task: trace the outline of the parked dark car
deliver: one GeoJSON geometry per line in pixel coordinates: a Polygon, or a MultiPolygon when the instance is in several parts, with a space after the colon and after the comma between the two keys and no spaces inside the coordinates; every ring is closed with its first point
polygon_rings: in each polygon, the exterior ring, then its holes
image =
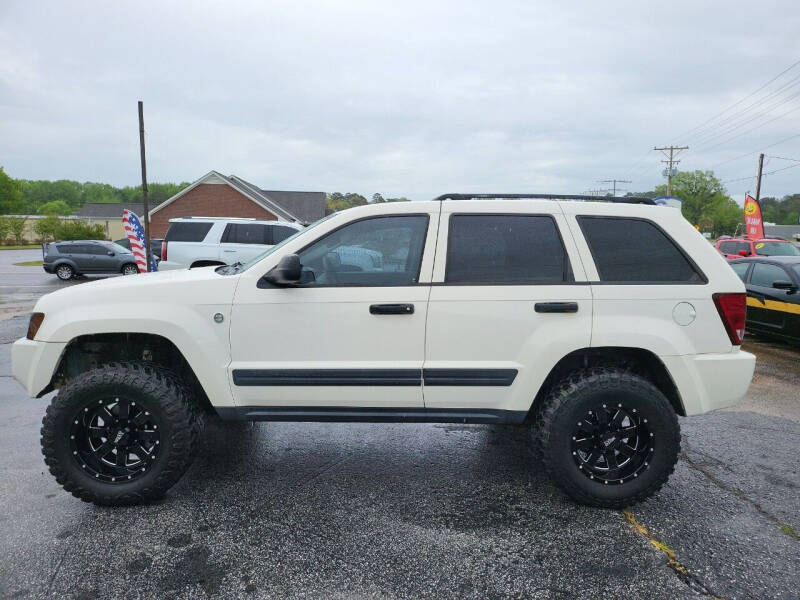
{"type": "MultiPolygon", "coordinates": [[[[164,238],[150,238],[151,246],[151,253],[156,263],[160,262],[162,253],[162,245],[164,241],[164,238]]],[[[122,238],[124,239],[115,240],[114,243],[124,247],[130,250],[130,241],[126,238],[122,238]]]]}
{"type": "Polygon", "coordinates": [[[773,256],[735,260],[729,263],[745,284],[747,291],[747,310],[746,329],[754,333],[765,334],[800,344],[800,275],[800,256],[773,256]]]}
{"type": "Polygon", "coordinates": [[[89,240],[54,242],[49,244],[43,262],[43,268],[48,273],[53,273],[63,280],[68,280],[77,275],[107,273],[120,273],[127,275],[140,273],[131,251],[113,242],[89,240]]]}

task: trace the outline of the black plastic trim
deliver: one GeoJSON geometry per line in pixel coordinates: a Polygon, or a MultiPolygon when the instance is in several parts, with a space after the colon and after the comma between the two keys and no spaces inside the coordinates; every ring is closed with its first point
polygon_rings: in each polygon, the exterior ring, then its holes
{"type": "Polygon", "coordinates": [[[421,369],[280,369],[276,370],[268,369],[234,369],[233,374],[234,384],[238,386],[421,386],[421,369]]]}
{"type": "Polygon", "coordinates": [[[479,193],[475,194],[463,193],[447,193],[434,198],[434,201],[450,200],[497,199],[533,199],[556,200],[576,200],[598,202],[609,202],[629,204],[636,204],[657,205],[653,199],[644,197],[626,197],[604,196],[575,195],[571,194],[536,194],[514,193],[479,193]]]}
{"type": "Polygon", "coordinates": [[[518,372],[516,369],[423,369],[424,386],[511,386],[518,372]]]}
{"type": "Polygon", "coordinates": [[[497,424],[522,424],[527,416],[527,411],[517,411],[486,409],[465,409],[387,408],[335,407],[276,407],[244,406],[242,407],[215,407],[218,414],[223,420],[248,421],[324,422],[364,422],[387,423],[474,423],[497,424]]]}

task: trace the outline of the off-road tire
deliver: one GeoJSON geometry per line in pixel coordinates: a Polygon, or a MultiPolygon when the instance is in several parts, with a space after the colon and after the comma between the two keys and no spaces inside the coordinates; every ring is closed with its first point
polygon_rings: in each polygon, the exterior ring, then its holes
{"type": "Polygon", "coordinates": [[[668,399],[652,383],[640,376],[623,369],[600,367],[574,371],[553,387],[535,413],[539,420],[535,424],[536,452],[540,454],[544,467],[556,485],[578,503],[598,507],[619,509],[642,501],[656,493],[664,484],[674,470],[680,450],[680,429],[676,414],[668,399]],[[618,401],[643,417],[652,436],[652,452],[644,470],[635,477],[620,484],[609,484],[591,479],[582,471],[573,455],[573,439],[574,427],[592,407],[600,403],[618,401]]]}
{"type": "Polygon", "coordinates": [[[41,437],[42,452],[51,473],[65,490],[84,501],[102,505],[128,505],[151,502],[160,498],[181,478],[193,460],[203,426],[202,416],[179,378],[168,370],[145,363],[110,363],[81,374],[69,380],[48,407],[42,422],[41,437]],[[99,398],[115,394],[125,395],[151,412],[160,428],[160,447],[154,461],[141,476],[129,482],[109,483],[97,480],[84,471],[70,449],[70,429],[74,416],[99,398]]]}
{"type": "Polygon", "coordinates": [[[58,278],[63,281],[68,281],[76,276],[76,272],[70,265],[66,264],[60,264],[55,268],[55,272],[58,278]]]}

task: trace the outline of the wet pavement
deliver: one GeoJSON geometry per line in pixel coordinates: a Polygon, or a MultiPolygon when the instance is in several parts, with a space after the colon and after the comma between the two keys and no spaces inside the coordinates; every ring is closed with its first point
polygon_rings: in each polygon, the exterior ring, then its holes
{"type": "Polygon", "coordinates": [[[674,474],[660,494],[627,512],[592,509],[573,504],[551,484],[530,452],[524,428],[463,425],[283,423],[208,427],[199,456],[185,477],[158,504],[126,508],[102,508],[80,502],[62,490],[45,469],[39,447],[39,425],[49,398],[31,400],[10,376],[10,341],[25,334],[26,316],[0,321],[0,598],[571,598],[594,597],[649,598],[797,598],[800,557],[800,473],[796,458],[800,432],[800,350],[762,340],[748,341],[748,348],[759,355],[755,380],[745,401],[736,409],[681,420],[684,449],[674,474]]]}

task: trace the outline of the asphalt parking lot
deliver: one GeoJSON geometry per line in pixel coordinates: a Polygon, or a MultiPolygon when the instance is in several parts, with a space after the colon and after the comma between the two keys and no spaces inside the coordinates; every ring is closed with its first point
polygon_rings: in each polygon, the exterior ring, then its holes
{"type": "MultiPolygon", "coordinates": [[[[84,504],[63,491],[46,471],[39,448],[39,425],[49,397],[32,401],[10,376],[11,341],[25,334],[26,315],[0,320],[0,598],[420,598],[567,598],[590,597],[653,598],[798,598],[800,554],[800,471],[796,457],[800,433],[800,350],[762,340],[749,340],[746,347],[758,355],[756,376],[746,399],[738,408],[682,420],[682,456],[669,483],[657,496],[627,512],[591,509],[575,505],[552,486],[529,451],[525,429],[466,425],[303,424],[209,425],[199,457],[181,482],[157,505],[113,509],[84,504]]],[[[8,316],[28,309],[35,292],[13,289],[16,282],[56,287],[55,277],[31,271],[8,278],[5,251],[0,252],[0,305],[8,316]]]]}

